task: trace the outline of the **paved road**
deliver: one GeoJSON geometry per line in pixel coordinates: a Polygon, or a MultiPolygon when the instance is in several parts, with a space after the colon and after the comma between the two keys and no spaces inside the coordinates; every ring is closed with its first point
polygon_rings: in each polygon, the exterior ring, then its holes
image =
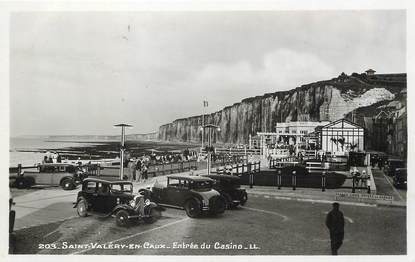
{"type": "MultiPolygon", "coordinates": [[[[328,233],[324,225],[325,213],[330,210],[330,205],[326,204],[277,199],[270,196],[251,194],[246,206],[237,210],[227,211],[221,216],[196,219],[187,218],[183,210],[168,209],[160,220],[152,224],[141,224],[125,228],[117,227],[113,218],[103,220],[93,216],[84,218],[76,217],[76,211],[68,206],[68,202],[59,202],[52,205],[60,210],[65,207],[66,220],[35,227],[21,229],[16,232],[18,240],[17,251],[21,253],[62,254],[134,254],[157,255],[310,255],[325,255],[330,254],[328,233]],[[93,244],[110,244],[128,245],[126,249],[111,249],[91,248],[93,244]],[[76,244],[90,244],[90,246],[81,248],[68,248],[76,244]],[[221,250],[220,248],[227,244],[234,249],[221,250]],[[181,248],[180,245],[193,243],[195,245],[181,248]],[[210,248],[202,249],[203,243],[210,244],[210,248]],[[69,247],[66,249],[53,249],[53,247],[69,247]],[[39,244],[48,244],[39,249],[39,244]],[[130,244],[136,245],[129,249],[130,244]]],[[[406,209],[398,208],[357,206],[341,206],[346,218],[346,231],[344,243],[339,254],[356,255],[406,254],[406,209]]]]}

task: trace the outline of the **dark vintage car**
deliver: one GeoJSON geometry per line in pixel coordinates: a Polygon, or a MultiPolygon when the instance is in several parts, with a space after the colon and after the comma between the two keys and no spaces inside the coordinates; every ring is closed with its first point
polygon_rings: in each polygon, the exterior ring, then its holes
{"type": "Polygon", "coordinates": [[[133,186],[131,182],[123,181],[110,181],[94,178],[86,178],[82,184],[82,190],[78,194],[76,203],[74,203],[74,208],[77,208],[77,212],[79,216],[84,217],[90,213],[99,214],[103,219],[115,215],[117,226],[128,226],[132,220],[142,220],[146,223],[152,223],[160,217],[163,209],[155,203],[150,201],[150,196],[151,192],[145,189],[140,189],[138,195],[133,195],[133,186]]]}
{"type": "Polygon", "coordinates": [[[407,168],[397,168],[393,177],[393,185],[398,188],[401,188],[406,189],[407,187],[407,168]]]}
{"type": "Polygon", "coordinates": [[[239,205],[243,205],[248,201],[248,196],[246,190],[240,188],[240,179],[238,176],[228,175],[214,174],[209,175],[204,176],[215,180],[213,188],[219,192],[225,199],[227,208],[229,209],[237,207],[239,205]]]}
{"type": "Polygon", "coordinates": [[[36,185],[44,185],[61,186],[65,190],[71,190],[76,188],[78,184],[80,184],[85,177],[87,177],[87,172],[83,171],[80,167],[72,164],[60,163],[47,163],[43,164],[39,164],[37,167],[37,171],[25,171],[15,176],[9,177],[15,181],[11,184],[18,188],[27,188],[36,185]]]}
{"type": "Polygon", "coordinates": [[[194,218],[198,217],[204,213],[208,213],[214,215],[223,213],[226,208],[226,202],[219,192],[212,188],[214,180],[209,178],[200,176],[187,176],[173,175],[167,177],[167,186],[164,186],[156,182],[151,189],[153,200],[163,206],[184,209],[189,217],[194,218]]]}
{"type": "Polygon", "coordinates": [[[15,253],[16,241],[16,237],[14,232],[15,216],[16,215],[15,210],[12,209],[12,206],[16,203],[14,203],[12,198],[10,198],[9,201],[9,254],[11,254],[15,253]]]}
{"type": "Polygon", "coordinates": [[[397,168],[402,168],[406,167],[405,162],[404,160],[392,158],[393,159],[389,158],[391,159],[388,159],[386,164],[385,171],[388,176],[394,176],[395,172],[397,168]]]}

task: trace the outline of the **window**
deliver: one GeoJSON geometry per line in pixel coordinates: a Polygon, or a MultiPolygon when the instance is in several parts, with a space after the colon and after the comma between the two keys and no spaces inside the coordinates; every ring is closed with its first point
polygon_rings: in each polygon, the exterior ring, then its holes
{"type": "Polygon", "coordinates": [[[96,188],[96,182],[88,182],[86,186],[86,189],[84,189],[88,192],[95,192],[96,188]]]}
{"type": "Polygon", "coordinates": [[[169,178],[168,183],[168,187],[173,187],[178,188],[180,187],[180,183],[181,181],[177,179],[173,179],[169,178]]]}

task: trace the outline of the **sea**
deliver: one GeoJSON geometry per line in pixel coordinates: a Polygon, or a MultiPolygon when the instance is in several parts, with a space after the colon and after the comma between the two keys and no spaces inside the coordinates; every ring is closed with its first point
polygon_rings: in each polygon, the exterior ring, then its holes
{"type": "Polygon", "coordinates": [[[42,162],[44,156],[44,152],[53,149],[60,149],[69,147],[82,146],[88,146],[100,143],[94,142],[90,142],[83,143],[67,141],[63,142],[51,141],[41,138],[18,138],[12,137],[9,141],[9,167],[15,167],[19,164],[22,164],[24,166],[31,165],[42,162]],[[25,151],[36,150],[40,150],[43,152],[21,152],[20,150],[25,151]]]}

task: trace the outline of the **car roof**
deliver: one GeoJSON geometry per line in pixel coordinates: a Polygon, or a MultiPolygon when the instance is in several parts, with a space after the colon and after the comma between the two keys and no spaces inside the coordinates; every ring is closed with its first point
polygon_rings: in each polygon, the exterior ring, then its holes
{"type": "Polygon", "coordinates": [[[204,175],[204,177],[213,178],[211,179],[220,180],[228,180],[239,181],[240,179],[240,177],[231,175],[221,174],[213,174],[209,175],[204,175]]]}
{"type": "Polygon", "coordinates": [[[196,176],[198,175],[193,176],[175,175],[171,175],[166,177],[176,179],[181,179],[193,181],[208,181],[213,182],[213,179],[207,177],[201,176],[196,176]]]}
{"type": "Polygon", "coordinates": [[[96,182],[112,184],[133,184],[129,181],[115,180],[108,180],[97,178],[87,178],[82,181],[84,182],[96,182]]]}

